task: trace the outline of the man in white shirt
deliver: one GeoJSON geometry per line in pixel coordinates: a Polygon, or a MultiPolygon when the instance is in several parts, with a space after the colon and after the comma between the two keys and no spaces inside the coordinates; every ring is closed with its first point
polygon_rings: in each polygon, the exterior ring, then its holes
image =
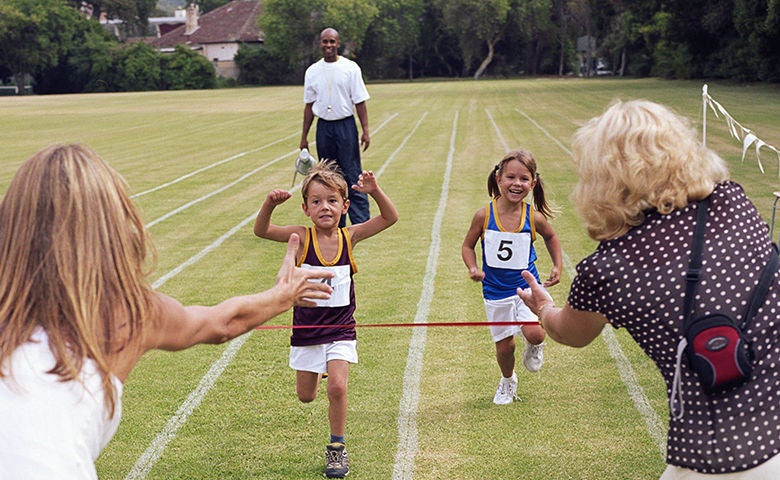
{"type": "MultiPolygon", "coordinates": [[[[360,153],[368,148],[370,140],[366,102],[370,97],[365,86],[360,68],[356,63],[337,54],[340,43],[338,32],[332,28],[326,28],[321,32],[320,42],[323,58],[313,64],[306,70],[304,82],[304,103],[303,124],[300,148],[308,148],[308,134],[315,116],[318,118],[316,135],[317,155],[320,159],[330,159],[337,161],[349,186],[356,184],[359,176],[362,172],[360,153]],[[362,129],[362,135],[359,139],[354,114],[356,110],[362,129]]],[[[362,223],[370,218],[368,199],[366,195],[350,189],[349,194],[350,204],[348,214],[352,224],[362,223]]],[[[346,216],[342,216],[341,226],[345,226],[346,216]]]]}

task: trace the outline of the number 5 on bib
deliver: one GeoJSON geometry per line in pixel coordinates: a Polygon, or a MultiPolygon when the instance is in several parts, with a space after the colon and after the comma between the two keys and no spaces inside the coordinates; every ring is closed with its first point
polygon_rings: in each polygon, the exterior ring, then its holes
{"type": "Polygon", "coordinates": [[[515,232],[506,232],[491,230],[486,230],[484,240],[484,251],[486,263],[491,267],[496,268],[519,270],[527,269],[530,253],[531,241],[531,237],[530,233],[524,232],[519,233],[515,232]]]}

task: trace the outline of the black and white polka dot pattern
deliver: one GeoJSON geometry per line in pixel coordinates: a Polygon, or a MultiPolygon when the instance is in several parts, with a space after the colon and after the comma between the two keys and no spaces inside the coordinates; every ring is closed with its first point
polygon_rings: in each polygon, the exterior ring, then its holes
{"type": "MultiPolygon", "coordinates": [[[[596,252],[579,263],[568,301],[572,308],[603,313],[615,328],[624,327],[660,369],[670,394],[674,371],[677,345],[681,337],[686,274],[696,219],[696,203],[667,215],[651,212],[644,223],[617,239],[602,242],[596,252]]],[[[747,329],[747,337],[752,340],[757,359],[751,381],[723,394],[707,395],[684,357],[682,367],[682,392],[685,409],[681,419],[670,419],[667,450],[667,463],[706,473],[725,473],[745,470],[757,466],[780,452],[780,346],[778,325],[780,310],[780,284],[777,274],[762,307],[747,329]]],[[[718,184],[712,197],[702,259],[702,273],[694,305],[696,314],[719,312],[728,313],[740,323],[752,290],[757,283],[771,248],[767,227],[739,185],[731,181],[718,184]]]]}

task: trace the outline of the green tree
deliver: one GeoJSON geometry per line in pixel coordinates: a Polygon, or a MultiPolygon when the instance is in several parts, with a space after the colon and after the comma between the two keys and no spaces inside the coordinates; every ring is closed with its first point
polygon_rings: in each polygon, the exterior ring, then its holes
{"type": "Polygon", "coordinates": [[[108,19],[122,20],[123,25],[124,36],[139,36],[144,32],[148,24],[148,18],[155,11],[157,0],[67,0],[70,5],[84,13],[84,14],[93,18],[99,18],[101,14],[105,14],[108,19]]]}
{"type": "Polygon", "coordinates": [[[20,95],[24,93],[24,78],[26,74],[34,75],[57,64],[60,60],[72,47],[79,22],[85,21],[78,12],[59,0],[4,0],[0,5],[0,62],[13,72],[20,95]]]}
{"type": "Polygon", "coordinates": [[[264,33],[264,43],[272,53],[286,59],[290,67],[302,73],[306,66],[311,62],[318,43],[318,35],[322,28],[322,12],[325,7],[325,0],[266,0],[264,7],[264,12],[259,21],[260,26],[264,33]]]}
{"type": "Polygon", "coordinates": [[[671,13],[664,11],[660,11],[653,16],[653,24],[647,25],[644,30],[646,37],[656,39],[649,41],[654,45],[653,54],[653,66],[651,70],[651,75],[666,78],[691,78],[694,69],[693,59],[687,44],[679,40],[675,31],[677,18],[671,13]]]}
{"type": "Polygon", "coordinates": [[[555,54],[556,50],[560,53],[560,45],[557,39],[559,28],[553,21],[555,10],[552,0],[530,0],[526,1],[515,1],[513,7],[514,29],[521,33],[521,37],[525,45],[525,70],[527,74],[535,75],[545,71],[550,74],[561,66],[556,61],[555,54]]]}
{"type": "Polygon", "coordinates": [[[480,78],[492,61],[494,55],[496,43],[502,38],[509,16],[510,0],[435,0],[436,4],[443,14],[443,18],[447,26],[457,37],[464,59],[465,69],[470,70],[476,59],[482,56],[482,47],[486,47],[487,52],[473,75],[475,79],[480,78]]]}
{"type": "Polygon", "coordinates": [[[736,77],[742,80],[755,79],[775,82],[780,81],[780,19],[780,0],[735,0],[732,15],[734,28],[738,35],[738,39],[729,45],[728,53],[720,57],[724,67],[724,73],[730,77],[736,77]]]}
{"type": "Polygon", "coordinates": [[[363,70],[381,78],[394,78],[406,76],[411,80],[414,76],[414,58],[420,49],[421,31],[423,27],[425,4],[424,0],[376,0],[376,6],[382,14],[376,16],[369,27],[361,51],[363,70]]]}
{"type": "Polygon", "coordinates": [[[117,91],[142,91],[159,90],[161,75],[160,57],[156,50],[140,41],[121,49],[118,53],[114,79],[111,83],[117,91]]]}
{"type": "Polygon", "coordinates": [[[197,89],[211,89],[216,87],[216,74],[213,65],[203,56],[183,45],[178,45],[173,53],[162,55],[160,59],[161,81],[162,88],[172,90],[197,89]]]}
{"type": "Polygon", "coordinates": [[[379,12],[372,0],[267,0],[264,6],[264,13],[258,21],[265,35],[265,44],[272,53],[287,58],[289,65],[302,74],[306,67],[320,56],[319,43],[319,34],[326,26],[338,29],[344,56],[353,57],[362,44],[369,24],[379,12]]]}
{"type": "Polygon", "coordinates": [[[329,0],[323,13],[322,20],[322,27],[332,27],[338,30],[341,42],[343,56],[354,57],[356,52],[360,50],[367,30],[370,24],[380,12],[373,0],[329,0]]]}
{"type": "Polygon", "coordinates": [[[613,59],[613,69],[617,68],[619,72],[637,76],[646,76],[650,74],[654,61],[654,51],[657,44],[660,40],[660,33],[655,26],[654,16],[663,9],[659,0],[636,1],[611,0],[615,12],[605,26],[602,45],[606,51],[613,59]]]}
{"type": "Polygon", "coordinates": [[[31,71],[34,67],[30,57],[25,54],[26,49],[19,46],[27,45],[26,40],[35,38],[35,26],[33,21],[19,9],[9,3],[0,3],[0,62],[10,73],[13,77],[20,94],[24,94],[24,74],[31,71]]]}
{"type": "Polygon", "coordinates": [[[47,68],[40,69],[35,75],[36,92],[41,94],[50,93],[75,93],[101,91],[110,91],[110,86],[106,80],[114,69],[115,53],[118,47],[117,40],[98,23],[93,21],[83,20],[75,24],[76,30],[72,44],[68,51],[60,56],[57,64],[47,68]]]}
{"type": "Polygon", "coordinates": [[[241,44],[235,56],[234,60],[239,67],[240,71],[238,81],[239,84],[250,85],[275,85],[295,82],[294,72],[289,66],[286,59],[272,52],[263,46],[245,44],[241,44]]]}

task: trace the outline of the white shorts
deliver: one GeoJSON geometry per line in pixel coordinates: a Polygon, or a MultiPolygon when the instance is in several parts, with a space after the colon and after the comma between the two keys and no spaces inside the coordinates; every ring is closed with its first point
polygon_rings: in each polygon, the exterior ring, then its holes
{"type": "Polygon", "coordinates": [[[780,453],[760,465],[754,468],[740,472],[721,474],[702,474],[689,469],[668,465],[659,480],[775,480],[780,479],[780,453]]]}
{"type": "MultiPolygon", "coordinates": [[[[488,322],[523,321],[534,321],[538,319],[525,304],[517,294],[500,300],[484,300],[487,319],[488,322]]],[[[521,325],[508,325],[506,326],[490,326],[490,332],[495,343],[506,338],[515,336],[521,332],[521,325]]]]}
{"type": "Polygon", "coordinates": [[[323,344],[308,346],[290,346],[289,366],[294,370],[307,371],[318,373],[323,373],[327,372],[327,362],[331,360],[344,360],[354,364],[358,363],[357,344],[356,340],[349,341],[337,341],[323,344]]]}

